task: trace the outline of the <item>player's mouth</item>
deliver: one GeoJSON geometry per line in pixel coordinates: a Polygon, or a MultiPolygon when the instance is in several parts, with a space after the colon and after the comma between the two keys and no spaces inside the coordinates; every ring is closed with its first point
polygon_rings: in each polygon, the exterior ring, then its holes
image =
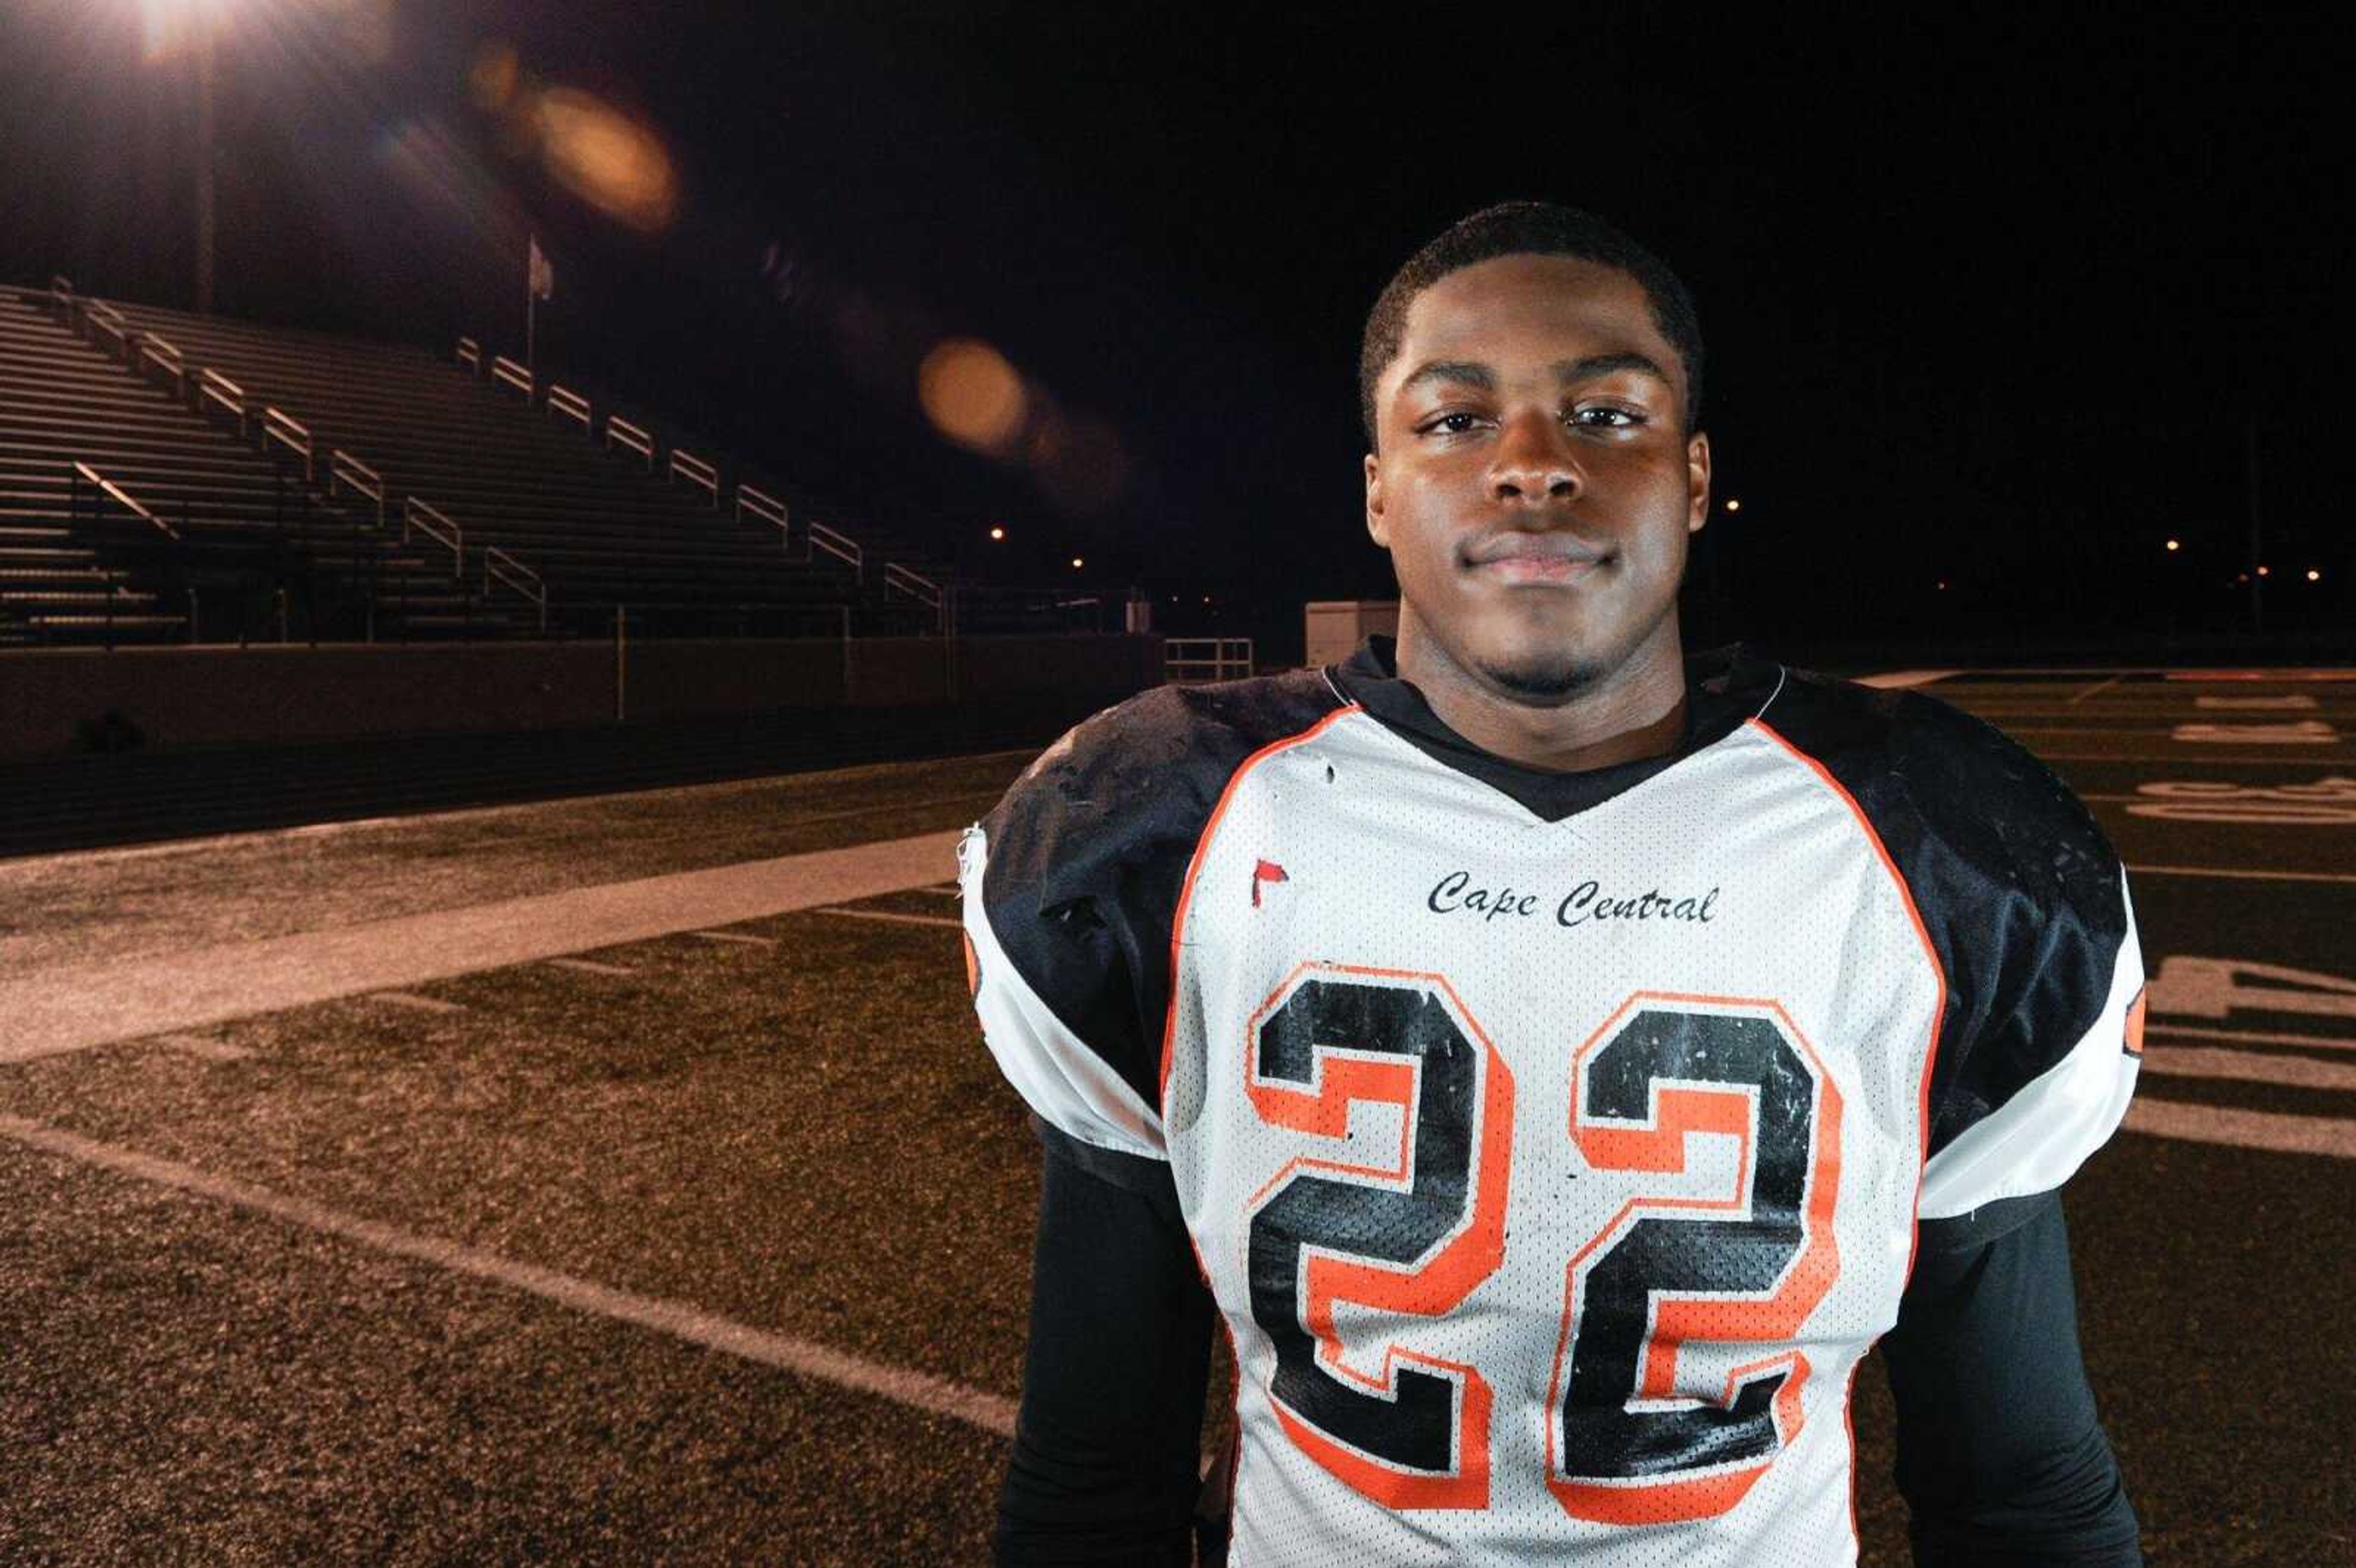
{"type": "Polygon", "coordinates": [[[1567,533],[1507,531],[1481,540],[1464,550],[1465,569],[1492,581],[1508,583],[1573,584],[1589,578],[1612,560],[1612,552],[1567,533]]]}

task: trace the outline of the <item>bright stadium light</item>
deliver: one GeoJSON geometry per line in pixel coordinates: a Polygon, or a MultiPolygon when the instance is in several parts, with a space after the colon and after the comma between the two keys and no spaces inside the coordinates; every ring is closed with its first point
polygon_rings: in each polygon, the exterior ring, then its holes
{"type": "Polygon", "coordinates": [[[2306,580],[2311,582],[2319,581],[2321,575],[2319,570],[2310,568],[2305,572],[2306,580]]]}
{"type": "Polygon", "coordinates": [[[1006,537],[1006,529],[1001,526],[992,526],[989,531],[989,538],[994,541],[1002,541],[1006,537]]]}
{"type": "Polygon", "coordinates": [[[2170,552],[2178,552],[2180,549],[2180,541],[2176,539],[2170,538],[2165,541],[2165,549],[2170,552]]]}
{"type": "Polygon", "coordinates": [[[1076,570],[1084,568],[1084,558],[1076,556],[1071,559],[1071,565],[1073,569],[1076,570]]]}
{"type": "Polygon", "coordinates": [[[1738,513],[1740,509],[1741,504],[1739,498],[1730,497],[1725,501],[1724,509],[1730,514],[1738,513]]]}

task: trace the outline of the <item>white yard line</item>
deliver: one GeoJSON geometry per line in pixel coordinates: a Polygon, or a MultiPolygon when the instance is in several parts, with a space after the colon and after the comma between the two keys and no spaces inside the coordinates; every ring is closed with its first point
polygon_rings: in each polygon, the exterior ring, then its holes
{"type": "Polygon", "coordinates": [[[2270,1083],[2302,1088],[2347,1091],[2356,1090],[2356,1066],[2303,1057],[2203,1047],[2179,1047],[2152,1044],[2147,1046],[2141,1071],[2162,1075],[2270,1083]]]}
{"type": "Polygon", "coordinates": [[[555,957],[541,961],[546,965],[575,972],[611,976],[626,976],[638,973],[632,967],[589,960],[567,957],[555,957]]]}
{"type": "Polygon", "coordinates": [[[2125,1125],[2128,1130],[2168,1138],[2265,1150],[2356,1158],[2356,1120],[2279,1114],[2139,1097],[2129,1105],[2125,1125]]]}
{"type": "Polygon", "coordinates": [[[166,1047],[182,1054],[214,1061],[242,1060],[254,1054],[251,1050],[229,1042],[202,1036],[177,1033],[155,1036],[151,1042],[166,1047]]]}
{"type": "Polygon", "coordinates": [[[904,913],[894,912],[830,907],[821,907],[811,912],[883,922],[945,927],[961,927],[962,923],[959,919],[904,913]]]}
{"type": "Polygon", "coordinates": [[[755,1328],[682,1302],[628,1292],[456,1243],[338,1211],[306,1200],[10,1115],[0,1115],[0,1135],[21,1145],[396,1255],[526,1293],[574,1310],[623,1322],[806,1378],[878,1396],[897,1404],[962,1422],[1001,1437],[1012,1437],[1015,1408],[1013,1401],[924,1372],[865,1360],[814,1342],[755,1328]]]}
{"type": "MultiPolygon", "coordinates": [[[[401,990],[383,990],[368,993],[365,999],[418,1010],[441,1013],[455,1013],[467,1010],[465,1005],[401,990]]],[[[0,1051],[0,1060],[9,1060],[5,1051],[0,1051]]]]}
{"type": "Polygon", "coordinates": [[[1878,688],[1901,689],[1927,685],[1967,672],[1954,669],[1922,669],[1896,671],[1857,677],[1855,684],[1878,688]]]}
{"type": "MultiPolygon", "coordinates": [[[[2342,757],[2319,757],[2309,754],[2288,756],[2281,754],[2223,754],[2188,751],[2163,755],[2060,752],[2037,749],[2034,755],[2047,763],[2060,762],[2156,764],[2181,767],[2191,765],[2271,765],[2306,767],[2344,766],[2350,759],[2342,757]]],[[[2072,733],[2076,731],[2061,731],[2056,733],[2072,733]]]]}
{"type": "Polygon", "coordinates": [[[225,944],[156,956],[103,961],[0,978],[0,1062],[22,1061],[363,993],[379,993],[436,979],[860,899],[937,882],[953,859],[958,830],[519,898],[277,938],[225,944]]]}
{"type": "Polygon", "coordinates": [[[700,930],[687,933],[689,936],[710,942],[766,947],[775,946],[776,939],[747,933],[700,930]]]}
{"type": "Polygon", "coordinates": [[[2067,705],[2074,706],[2091,697],[2117,685],[2126,677],[2122,675],[2115,675],[2096,685],[2083,690],[2067,699],[2067,705]]]}
{"type": "Polygon", "coordinates": [[[2169,1036],[2233,1044],[2259,1044],[2299,1046],[2335,1051],[2356,1051],[2356,1039],[2329,1038],[2286,1032],[2221,1029],[2173,1023],[2164,1023],[2154,1020],[2147,1025],[2147,1033],[2155,1036],[2169,1036]]]}
{"type": "Polygon", "coordinates": [[[2336,884],[2356,883],[2356,873],[2279,871],[2267,871],[2227,868],[2133,864],[2126,867],[2126,870],[2135,875],[2164,875],[2251,880],[2336,884]]]}

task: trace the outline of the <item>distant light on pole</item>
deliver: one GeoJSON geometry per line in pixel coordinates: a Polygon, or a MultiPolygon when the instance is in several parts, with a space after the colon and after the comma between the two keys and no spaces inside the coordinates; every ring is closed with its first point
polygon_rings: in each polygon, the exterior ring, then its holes
{"type": "Polygon", "coordinates": [[[2180,550],[2180,540],[2171,538],[2166,540],[2165,549],[2171,553],[2180,550]]]}
{"type": "Polygon", "coordinates": [[[1738,513],[1741,508],[1741,503],[1739,498],[1729,496],[1725,502],[1724,508],[1729,514],[1738,513]]]}
{"type": "Polygon", "coordinates": [[[1085,566],[1084,557],[1076,556],[1071,559],[1071,567],[1076,570],[1081,569],[1085,566]]]}
{"type": "Polygon", "coordinates": [[[1001,526],[993,526],[990,528],[988,537],[994,541],[1002,541],[1006,537],[1006,529],[1001,526]]]}
{"type": "Polygon", "coordinates": [[[2266,565],[2262,564],[2255,568],[2256,575],[2261,578],[2265,578],[2270,575],[2270,568],[2266,565]]]}
{"type": "Polygon", "coordinates": [[[2319,569],[2308,569],[2306,575],[2306,580],[2311,582],[2319,581],[2321,574],[2319,569]]]}

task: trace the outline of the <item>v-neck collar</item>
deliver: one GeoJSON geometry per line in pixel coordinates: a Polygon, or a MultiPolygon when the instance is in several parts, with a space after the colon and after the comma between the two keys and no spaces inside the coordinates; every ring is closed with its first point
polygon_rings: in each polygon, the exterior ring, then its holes
{"type": "Polygon", "coordinates": [[[1591,770],[1558,773],[1532,768],[1489,753],[1457,733],[1436,715],[1416,685],[1398,676],[1395,638],[1373,634],[1347,660],[1326,667],[1325,676],[1344,697],[1358,703],[1368,715],[1436,761],[1500,792],[1545,822],[1553,823],[1601,805],[1722,739],[1763,708],[1785,673],[1782,666],[1749,656],[1736,645],[1687,656],[1687,700],[1684,731],[1676,749],[1663,755],[1591,770]]]}

